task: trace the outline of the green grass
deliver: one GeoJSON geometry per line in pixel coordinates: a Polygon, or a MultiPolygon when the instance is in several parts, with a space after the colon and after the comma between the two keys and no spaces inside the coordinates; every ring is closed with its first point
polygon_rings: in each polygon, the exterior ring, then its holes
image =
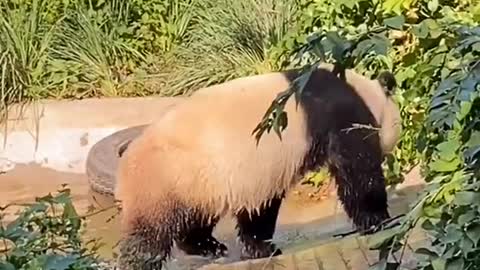
{"type": "Polygon", "coordinates": [[[129,16],[121,12],[101,19],[97,19],[89,14],[88,10],[79,7],[71,11],[61,28],[57,32],[55,41],[55,59],[58,63],[62,63],[67,67],[71,67],[71,76],[75,76],[74,81],[75,85],[71,90],[76,89],[78,94],[85,96],[117,96],[127,94],[122,91],[123,86],[129,83],[133,80],[132,71],[128,66],[133,66],[140,61],[144,61],[144,56],[125,41],[121,39],[120,30],[125,24],[122,20],[122,16],[129,16]]]}
{"type": "Polygon", "coordinates": [[[96,2],[77,0],[66,2],[58,0],[49,1],[29,0],[21,1],[7,0],[0,3],[0,53],[1,79],[0,111],[5,112],[8,105],[43,98],[81,98],[99,96],[142,96],[156,94],[172,96],[186,94],[205,86],[244,76],[278,70],[283,64],[277,56],[282,49],[282,41],[296,22],[298,11],[296,0],[248,0],[244,1],[226,0],[190,0],[186,1],[142,0],[96,2]]]}
{"type": "Polygon", "coordinates": [[[188,34],[185,41],[173,55],[172,65],[174,69],[168,82],[166,94],[187,94],[197,89],[214,83],[218,83],[238,77],[278,70],[280,65],[273,56],[275,51],[291,26],[295,24],[295,17],[297,13],[297,7],[294,0],[277,1],[273,0],[248,0],[244,1],[224,0],[221,5],[215,0],[208,0],[197,4],[195,16],[193,22],[195,26],[188,34]]]}
{"type": "Polygon", "coordinates": [[[0,110],[4,118],[7,106],[13,103],[25,102],[37,98],[46,96],[45,89],[48,89],[49,84],[54,83],[50,77],[50,73],[46,69],[47,65],[50,60],[50,50],[56,25],[49,25],[46,21],[43,15],[45,5],[39,0],[34,0],[31,7],[22,6],[17,9],[10,8],[8,5],[0,4],[0,69],[1,73],[0,82],[0,92],[1,90],[0,110]]]}

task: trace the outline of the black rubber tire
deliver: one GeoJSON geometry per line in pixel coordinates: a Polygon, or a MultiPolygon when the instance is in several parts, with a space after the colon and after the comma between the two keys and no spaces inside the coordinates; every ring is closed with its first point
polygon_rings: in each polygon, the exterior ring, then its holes
{"type": "Polygon", "coordinates": [[[120,130],[104,138],[93,145],[88,154],[86,164],[86,173],[90,188],[94,191],[103,195],[112,196],[114,195],[115,181],[115,175],[119,159],[128,146],[131,141],[141,134],[147,125],[140,125],[120,130]]]}

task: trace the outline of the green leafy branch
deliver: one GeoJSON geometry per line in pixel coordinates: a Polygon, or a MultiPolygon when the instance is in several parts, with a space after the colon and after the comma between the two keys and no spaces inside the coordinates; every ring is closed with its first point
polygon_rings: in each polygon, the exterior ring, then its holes
{"type": "Polygon", "coordinates": [[[37,199],[35,203],[17,205],[11,204],[0,208],[0,269],[56,269],[60,270],[67,269],[73,270],[82,269],[95,269],[95,265],[99,262],[96,252],[99,247],[97,240],[85,241],[80,237],[85,217],[78,215],[70,196],[70,190],[64,186],[56,195],[49,194],[37,199]],[[21,206],[22,210],[15,219],[7,224],[4,220],[5,210],[13,206],[21,206]]]}
{"type": "MultiPolygon", "coordinates": [[[[318,67],[319,62],[312,66],[308,65],[304,67],[304,71],[301,72],[301,75],[294,80],[291,86],[284,91],[278,94],[276,98],[272,102],[269,108],[268,108],[261,121],[256,127],[251,134],[255,134],[255,138],[257,143],[258,144],[261,137],[265,131],[269,132],[273,127],[273,129],[280,139],[282,139],[281,132],[287,127],[288,123],[288,119],[287,114],[284,110],[286,103],[291,96],[291,95],[295,94],[296,97],[301,93],[309,79],[311,74],[314,69],[318,67]]],[[[298,102],[300,100],[297,97],[296,101],[298,102]]]]}
{"type": "MultiPolygon", "coordinates": [[[[440,66],[442,79],[433,93],[424,127],[427,144],[424,149],[428,184],[424,192],[399,229],[384,237],[378,236],[377,243],[383,244],[374,246],[375,249],[384,248],[384,262],[396,251],[396,246],[405,246],[405,236],[417,223],[432,237],[428,245],[416,250],[419,259],[417,269],[476,269],[479,262],[480,226],[480,186],[478,179],[480,169],[478,165],[480,149],[480,134],[478,121],[480,114],[480,44],[480,27],[465,27],[446,27],[444,31],[454,31],[457,41],[451,44],[452,48],[445,56],[445,62],[454,64],[440,66]]],[[[378,269],[397,269],[384,267],[378,269]]]]}

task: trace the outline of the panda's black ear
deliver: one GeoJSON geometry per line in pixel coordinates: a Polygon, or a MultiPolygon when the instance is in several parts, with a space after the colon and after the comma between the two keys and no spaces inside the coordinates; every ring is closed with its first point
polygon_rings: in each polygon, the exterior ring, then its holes
{"type": "Polygon", "coordinates": [[[397,85],[396,79],[392,73],[388,71],[382,71],[377,77],[377,79],[382,87],[384,88],[387,95],[392,95],[397,85]]]}

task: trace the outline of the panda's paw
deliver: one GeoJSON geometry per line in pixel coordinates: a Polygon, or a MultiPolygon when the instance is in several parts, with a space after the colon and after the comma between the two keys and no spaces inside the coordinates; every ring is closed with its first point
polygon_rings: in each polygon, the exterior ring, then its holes
{"type": "Polygon", "coordinates": [[[355,226],[358,231],[359,231],[360,235],[364,235],[372,233],[376,231],[375,229],[376,227],[381,225],[384,221],[391,217],[390,216],[388,212],[382,212],[378,213],[362,213],[361,218],[357,218],[357,225],[355,226]]]}
{"type": "Polygon", "coordinates": [[[282,254],[282,251],[274,244],[266,242],[254,242],[256,243],[252,243],[246,244],[242,250],[241,258],[242,260],[253,259],[272,257],[278,256],[282,254]]]}
{"type": "Polygon", "coordinates": [[[224,257],[228,255],[228,248],[222,243],[217,240],[213,237],[208,238],[203,240],[195,243],[181,242],[178,243],[178,247],[182,250],[188,255],[195,255],[207,257],[207,256],[211,256],[215,258],[224,257]]]}
{"type": "Polygon", "coordinates": [[[225,257],[228,256],[228,248],[222,243],[213,238],[213,240],[209,240],[212,242],[209,242],[209,248],[205,249],[206,253],[208,253],[203,256],[212,256],[215,258],[225,257]]]}

